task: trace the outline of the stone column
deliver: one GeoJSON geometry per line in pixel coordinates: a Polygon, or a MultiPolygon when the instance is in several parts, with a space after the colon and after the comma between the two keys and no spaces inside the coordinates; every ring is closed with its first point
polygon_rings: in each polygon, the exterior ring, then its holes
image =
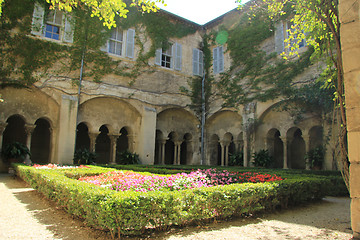
{"type": "Polygon", "coordinates": [[[287,162],[288,164],[287,151],[287,147],[288,143],[287,145],[288,142],[287,137],[280,137],[281,141],[282,139],[283,145],[283,169],[288,169],[288,165],[287,162]]]}
{"type": "Polygon", "coordinates": [[[109,134],[110,142],[110,155],[111,153],[110,158],[110,164],[116,164],[116,153],[117,141],[118,137],[122,134],[111,134],[110,136],[109,134]]]}
{"type": "Polygon", "coordinates": [[[134,153],[135,152],[135,148],[136,140],[135,142],[136,136],[137,135],[129,135],[127,136],[128,138],[128,147],[130,152],[134,153]]]}
{"type": "Polygon", "coordinates": [[[181,148],[181,146],[182,142],[180,141],[178,142],[177,143],[177,149],[178,147],[177,154],[177,165],[180,165],[181,160],[180,162],[181,148]]]}
{"type": "Polygon", "coordinates": [[[244,160],[243,165],[244,167],[248,167],[248,144],[249,146],[248,141],[248,137],[246,132],[244,132],[244,139],[243,154],[243,162],[244,160]]]}
{"type": "Polygon", "coordinates": [[[96,133],[89,132],[89,136],[90,142],[89,151],[92,152],[96,152],[96,139],[100,132],[96,133]]]}
{"type": "Polygon", "coordinates": [[[264,150],[268,150],[268,138],[266,137],[264,137],[264,150]]]}
{"type": "MultiPolygon", "coordinates": [[[[2,122],[0,122],[0,154],[2,150],[3,140],[3,133],[8,123],[2,122]]],[[[5,165],[2,160],[1,153],[0,156],[0,171],[6,171],[7,167],[5,165]]]]}
{"type": "MultiPolygon", "coordinates": [[[[305,144],[305,154],[307,154],[309,152],[310,148],[310,136],[305,134],[304,133],[303,137],[305,144]]],[[[305,169],[308,170],[310,170],[311,165],[309,161],[309,159],[306,159],[305,165],[305,169]]]]}
{"type": "Polygon", "coordinates": [[[223,141],[220,141],[221,151],[221,166],[224,166],[224,153],[225,151],[224,150],[225,146],[223,141]]]}
{"type": "Polygon", "coordinates": [[[226,143],[225,146],[225,166],[228,166],[228,161],[229,157],[228,153],[229,155],[229,147],[230,143],[226,143]]]}
{"type": "Polygon", "coordinates": [[[161,149],[161,153],[159,153],[161,156],[161,161],[160,161],[162,165],[165,165],[165,149],[166,141],[167,141],[166,139],[162,139],[161,141],[160,139],[161,149]]]}
{"type": "MultiPolygon", "coordinates": [[[[1,152],[2,151],[3,139],[3,133],[6,128],[6,127],[8,124],[9,123],[1,122],[0,121],[0,154],[1,152]]],[[[0,159],[1,158],[1,154],[0,155],[0,159]]]]}
{"type": "MultiPolygon", "coordinates": [[[[26,145],[30,152],[31,146],[31,140],[32,134],[36,126],[37,125],[29,124],[25,124],[25,130],[27,139],[26,140],[26,145]]],[[[30,164],[31,162],[30,157],[31,156],[27,155],[25,161],[26,164],[30,164]]]]}

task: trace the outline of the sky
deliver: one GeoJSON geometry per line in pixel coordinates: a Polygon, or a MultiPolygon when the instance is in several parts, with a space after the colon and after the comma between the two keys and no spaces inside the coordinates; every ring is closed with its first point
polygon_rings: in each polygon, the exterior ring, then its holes
{"type": "MultiPolygon", "coordinates": [[[[237,8],[238,4],[233,0],[164,0],[167,5],[166,8],[160,4],[158,4],[159,7],[167,11],[177,15],[194,22],[202,25],[222,15],[227,12],[237,8]]],[[[242,3],[248,2],[243,0],[242,3]]]]}

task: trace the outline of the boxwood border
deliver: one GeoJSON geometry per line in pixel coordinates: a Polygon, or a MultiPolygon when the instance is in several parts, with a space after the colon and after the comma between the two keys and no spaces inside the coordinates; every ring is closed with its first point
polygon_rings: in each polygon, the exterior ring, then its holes
{"type": "Polygon", "coordinates": [[[341,178],[334,176],[307,175],[303,176],[297,174],[282,181],[267,183],[247,183],[179,191],[163,192],[158,191],[143,193],[130,191],[119,192],[75,180],[66,176],[77,177],[84,175],[93,175],[113,170],[108,168],[94,167],[88,169],[56,170],[36,169],[32,167],[19,164],[15,166],[17,175],[48,198],[54,201],[69,213],[81,218],[89,225],[98,229],[109,230],[112,236],[120,235],[141,234],[148,229],[166,229],[172,225],[183,225],[194,222],[249,214],[262,210],[272,210],[278,207],[286,207],[290,205],[296,205],[316,199],[320,199],[328,195],[332,196],[346,193],[346,188],[341,178]]]}

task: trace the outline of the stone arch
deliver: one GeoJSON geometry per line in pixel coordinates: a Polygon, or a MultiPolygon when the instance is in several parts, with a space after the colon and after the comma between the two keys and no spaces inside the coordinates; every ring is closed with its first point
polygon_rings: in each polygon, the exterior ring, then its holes
{"type": "MultiPolygon", "coordinates": [[[[79,107],[79,117],[78,122],[88,122],[92,125],[88,125],[89,131],[93,133],[98,131],[97,128],[105,124],[111,134],[118,133],[125,125],[127,130],[129,134],[130,129],[140,129],[141,121],[141,115],[136,108],[129,103],[123,100],[112,97],[97,97],[88,100],[82,103],[79,107]]],[[[131,134],[137,134],[135,133],[131,132],[131,134]]]]}
{"type": "Polygon", "coordinates": [[[19,142],[25,144],[27,140],[27,136],[25,128],[26,121],[24,117],[18,114],[14,114],[7,119],[7,125],[4,131],[3,136],[3,144],[2,149],[9,144],[13,143],[14,142],[19,142]]]}
{"type": "Polygon", "coordinates": [[[302,136],[302,132],[300,128],[294,127],[293,127],[288,130],[287,135],[287,140],[288,138],[290,144],[289,147],[288,157],[289,167],[295,169],[305,169],[306,167],[306,162],[304,158],[306,153],[305,150],[306,152],[305,142],[302,136]]]}
{"type": "Polygon", "coordinates": [[[322,146],[324,145],[323,140],[323,127],[321,126],[313,126],[309,131],[309,144],[310,148],[309,150],[313,149],[317,147],[322,146]]]}
{"type": "Polygon", "coordinates": [[[281,135],[279,130],[275,128],[273,128],[268,131],[266,139],[267,150],[268,150],[270,155],[273,157],[274,161],[274,167],[277,168],[283,168],[284,155],[283,142],[280,137],[281,135]]]}
{"type": "Polygon", "coordinates": [[[209,165],[215,166],[221,164],[221,151],[220,140],[218,136],[219,135],[213,134],[210,139],[209,144],[209,146],[207,150],[209,154],[208,155],[209,161],[209,165]]]}
{"type": "Polygon", "coordinates": [[[99,133],[100,132],[96,139],[95,151],[97,156],[96,159],[97,159],[97,163],[104,164],[106,164],[110,162],[110,152],[111,148],[110,143],[110,139],[108,135],[109,134],[109,130],[107,126],[106,125],[102,125],[99,129],[99,133]]]}
{"type": "Polygon", "coordinates": [[[192,136],[190,133],[186,133],[183,138],[180,149],[181,149],[180,158],[180,164],[182,165],[186,165],[191,163],[192,162],[193,152],[192,140],[192,136]]]}
{"type": "Polygon", "coordinates": [[[155,151],[154,158],[155,156],[154,163],[155,164],[164,164],[165,152],[165,147],[166,139],[165,139],[163,134],[160,130],[156,130],[156,135],[155,140],[156,138],[155,145],[155,151]]]}
{"type": "Polygon", "coordinates": [[[116,150],[118,152],[122,152],[128,150],[129,150],[129,136],[130,134],[127,127],[122,127],[120,131],[120,135],[117,139],[116,150]]]}
{"type": "Polygon", "coordinates": [[[165,164],[174,164],[175,156],[175,142],[178,141],[178,134],[175,132],[170,132],[172,133],[169,133],[167,141],[166,139],[165,150],[165,164]]]}
{"type": "Polygon", "coordinates": [[[43,118],[39,118],[35,123],[35,128],[32,134],[31,141],[31,147],[30,147],[32,158],[31,156],[32,162],[40,164],[46,164],[50,162],[51,144],[51,125],[49,121],[47,119],[43,118]]]}
{"type": "Polygon", "coordinates": [[[76,140],[75,147],[75,151],[81,149],[86,149],[90,150],[90,144],[89,129],[88,124],[84,122],[82,122],[77,125],[76,140]]]}

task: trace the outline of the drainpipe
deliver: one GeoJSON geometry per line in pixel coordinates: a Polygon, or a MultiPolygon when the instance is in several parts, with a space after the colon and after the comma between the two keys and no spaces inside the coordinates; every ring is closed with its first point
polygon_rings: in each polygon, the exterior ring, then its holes
{"type": "MultiPolygon", "coordinates": [[[[205,123],[205,110],[206,112],[205,103],[205,66],[203,69],[202,88],[201,95],[202,93],[202,105],[201,110],[202,108],[201,115],[201,160],[200,165],[204,165],[205,159],[205,145],[204,141],[205,141],[204,137],[205,123]]],[[[204,66],[204,63],[203,65],[204,66]]]]}

